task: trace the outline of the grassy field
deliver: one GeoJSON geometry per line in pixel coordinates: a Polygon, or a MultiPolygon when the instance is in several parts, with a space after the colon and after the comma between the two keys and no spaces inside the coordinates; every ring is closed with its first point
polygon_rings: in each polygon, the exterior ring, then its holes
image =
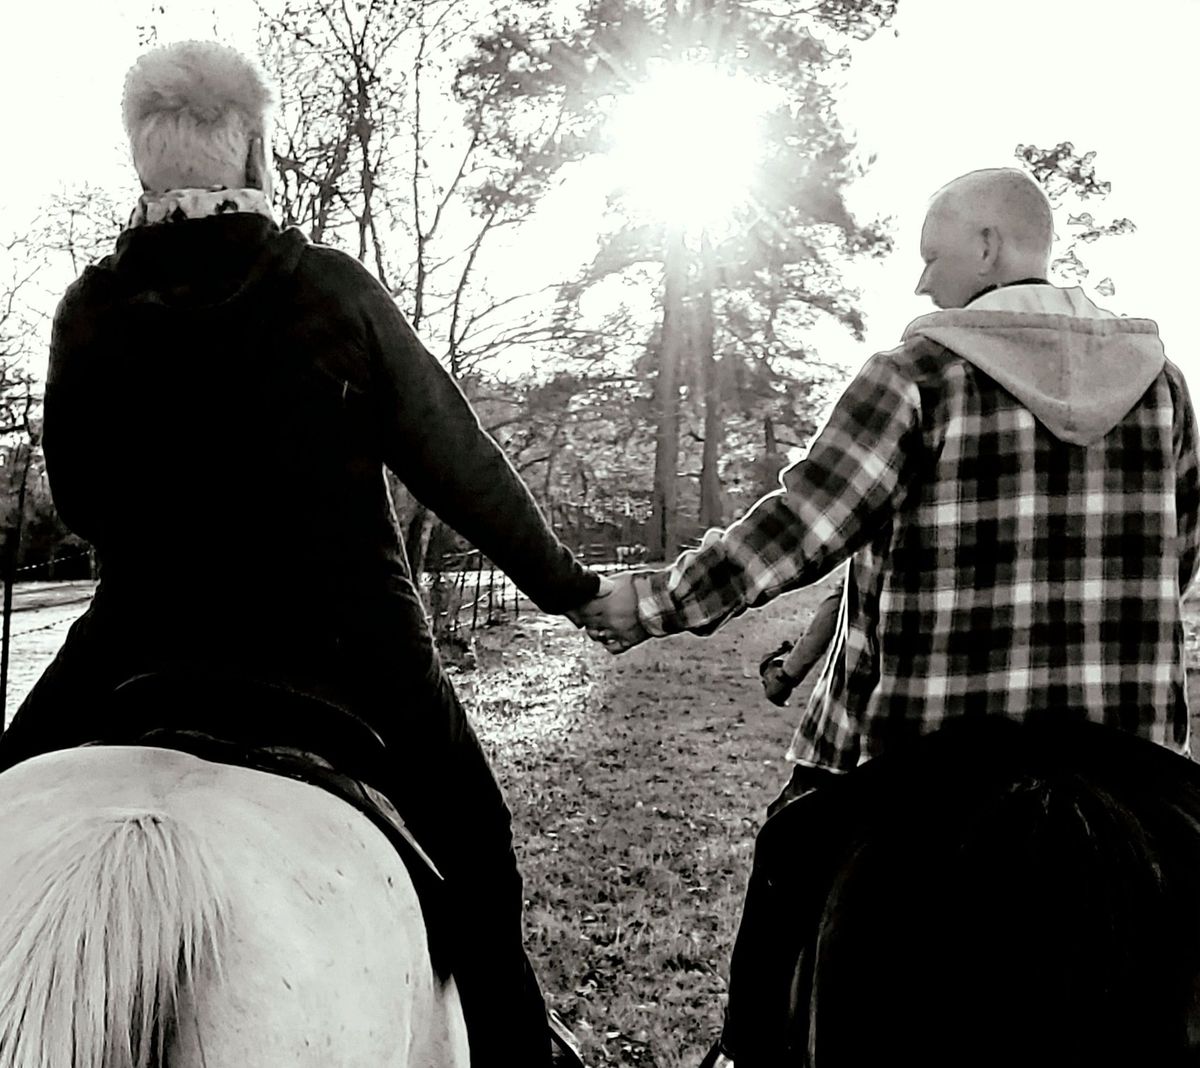
{"type": "MultiPolygon", "coordinates": [[[[458,676],[457,684],[472,708],[514,811],[518,849],[526,879],[528,943],[548,995],[578,1036],[588,1064],[668,1067],[696,1065],[720,1027],[728,962],[758,826],[790,770],[782,758],[794,728],[796,709],[778,709],[763,699],[755,671],[760,656],[804,627],[825,585],[784,598],[735,622],[711,638],[679,637],[647,644],[613,659],[561,620],[525,616],[517,625],[479,633],[479,670],[458,676]]],[[[1199,629],[1193,617],[1187,635],[1195,668],[1199,629]]],[[[1200,694],[1193,680],[1193,709],[1200,705],[1200,694]]]]}
{"type": "Polygon", "coordinates": [[[820,595],[809,590],[742,619],[706,641],[688,636],[648,644],[614,659],[564,622],[539,618],[479,635],[479,669],[455,680],[472,708],[514,811],[518,849],[526,879],[528,942],[549,998],[577,1033],[588,1065],[676,1066],[697,1063],[719,1028],[728,960],[759,821],[789,772],[782,758],[794,726],[794,709],[780,710],[763,699],[756,674],[759,656],[803,626],[820,595]]]}
{"type": "MultiPolygon", "coordinates": [[[[707,641],[687,637],[649,644],[615,659],[561,619],[523,612],[518,623],[477,632],[476,670],[459,673],[454,682],[471,708],[514,811],[518,849],[526,878],[528,942],[549,997],[578,1035],[589,1065],[694,1065],[720,1025],[725,972],[759,819],[788,773],[782,759],[794,725],[794,711],[777,709],[762,699],[756,672],[759,656],[804,626],[815,598],[807,591],[743,619],[707,641]]],[[[54,654],[91,592],[90,584],[28,584],[19,590],[9,694],[11,712],[54,654]]]]}
{"type": "MultiPolygon", "coordinates": [[[[513,809],[518,850],[526,880],[528,943],[549,999],[576,1031],[588,1065],[695,1066],[720,1028],[727,969],[757,829],[790,770],[783,758],[799,712],[770,705],[761,694],[756,662],[782,639],[801,633],[828,582],[746,615],[707,640],[687,636],[652,642],[614,659],[563,620],[525,612],[516,623],[477,632],[476,670],[457,673],[455,682],[474,716],[513,809]]],[[[61,642],[66,622],[81,610],[79,590],[27,592],[33,611],[15,627],[14,704],[61,642]]],[[[1191,604],[1187,626],[1194,710],[1200,707],[1200,620],[1191,604]]],[[[812,680],[792,702],[801,707],[812,680]]]]}
{"type": "MultiPolygon", "coordinates": [[[[526,880],[528,944],[548,996],[579,1036],[588,1065],[665,1066],[696,1063],[719,1026],[725,973],[759,817],[785,777],[782,755],[791,736],[793,714],[761,699],[756,669],[759,656],[804,624],[809,599],[806,593],[747,619],[706,641],[688,637],[650,644],[613,659],[563,619],[523,612],[517,624],[480,630],[475,646],[477,669],[456,674],[455,684],[468,704],[514,811],[516,838],[526,880]]],[[[69,624],[84,608],[91,586],[31,585],[21,590],[21,613],[14,618],[14,647],[9,696],[12,710],[61,644],[69,624]]]]}

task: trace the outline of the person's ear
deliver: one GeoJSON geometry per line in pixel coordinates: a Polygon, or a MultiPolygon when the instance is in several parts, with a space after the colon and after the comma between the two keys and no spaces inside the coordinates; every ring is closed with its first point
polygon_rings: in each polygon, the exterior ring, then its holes
{"type": "Polygon", "coordinates": [[[271,185],[269,167],[266,156],[265,144],[261,137],[255,137],[250,140],[245,169],[246,175],[245,179],[247,187],[259,189],[269,197],[271,192],[271,185]]]}
{"type": "Polygon", "coordinates": [[[1000,257],[1002,242],[1001,234],[997,228],[989,226],[983,228],[979,234],[979,275],[985,275],[994,270],[1000,257]]]}

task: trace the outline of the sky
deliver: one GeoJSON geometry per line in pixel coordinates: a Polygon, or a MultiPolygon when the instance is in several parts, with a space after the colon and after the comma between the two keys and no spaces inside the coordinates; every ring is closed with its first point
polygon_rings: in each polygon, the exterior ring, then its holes
{"type": "Polygon", "coordinates": [[[918,234],[929,195],[950,178],[979,167],[1011,165],[1018,142],[1046,147],[1069,140],[1080,150],[1095,150],[1098,176],[1112,182],[1112,194],[1092,209],[1099,220],[1127,216],[1139,227],[1136,234],[1097,242],[1084,253],[1094,270],[1089,282],[1111,274],[1117,294],[1101,302],[1121,314],[1157,319],[1170,358],[1200,377],[1193,276],[1188,268],[1190,241],[1182,224],[1191,213],[1190,185],[1200,160],[1190,116],[1200,98],[1200,68],[1195,61],[1195,46],[1200,37],[1200,4],[1193,0],[1086,0],[958,0],[900,0],[897,37],[882,33],[860,49],[843,97],[842,118],[858,131],[860,145],[879,154],[876,165],[854,194],[854,207],[895,216],[896,249],[887,262],[868,275],[869,348],[890,348],[909,319],[932,310],[927,300],[912,295],[920,269],[918,234]]]}
{"type": "MultiPolygon", "coordinates": [[[[1195,47],[1200,38],[1199,0],[902,0],[894,26],[857,48],[842,91],[840,113],[863,153],[877,156],[868,176],[851,191],[850,204],[860,217],[892,216],[896,250],[885,261],[854,271],[868,323],[866,343],[859,344],[837,327],[817,335],[822,355],[851,366],[898,341],[905,323],[933,307],[912,293],[921,266],[917,250],[921,220],[930,195],[950,178],[979,167],[1010,165],[1018,142],[1049,146],[1066,139],[1095,152],[1098,174],[1113,183],[1112,195],[1091,209],[1101,221],[1128,215],[1139,232],[1099,243],[1086,251],[1093,281],[1110,274],[1117,293],[1103,302],[1118,313],[1156,318],[1170,356],[1195,378],[1200,378],[1189,239],[1182,225],[1191,215],[1190,182],[1200,171],[1200,149],[1191,133],[1200,87],[1195,47]]],[[[9,149],[0,194],[0,233],[19,229],[45,195],[59,187],[85,181],[117,187],[128,180],[120,121],[120,94],[124,73],[140,51],[136,26],[151,17],[151,5],[120,0],[45,0],[8,13],[0,50],[0,140],[9,149]]],[[[547,204],[541,220],[522,239],[528,271],[567,270],[592,252],[599,205],[596,190],[568,185],[547,204]]],[[[159,0],[167,11],[155,16],[163,40],[212,35],[211,0],[159,0]]],[[[221,0],[220,27],[225,40],[252,49],[254,8],[248,0],[221,0]]]]}

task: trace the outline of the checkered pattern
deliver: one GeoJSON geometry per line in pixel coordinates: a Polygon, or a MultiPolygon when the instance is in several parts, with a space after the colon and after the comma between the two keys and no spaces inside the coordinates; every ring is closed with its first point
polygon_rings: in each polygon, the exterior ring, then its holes
{"type": "Polygon", "coordinates": [[[641,622],[653,636],[686,630],[709,634],[725,621],[786,591],[810,585],[852,555],[835,643],[791,750],[793,759],[844,771],[956,715],[994,714],[1019,719],[1051,714],[1103,721],[1183,752],[1189,745],[1180,595],[1194,576],[1200,544],[1200,481],[1194,416],[1182,374],[1169,362],[1131,412],[1097,444],[1087,447],[1062,443],[1007,391],[972,365],[925,337],[871,359],[842,395],[805,458],[783,472],[781,488],[723,532],[711,532],[699,550],[683,554],[672,567],[636,578],[641,622]]]}

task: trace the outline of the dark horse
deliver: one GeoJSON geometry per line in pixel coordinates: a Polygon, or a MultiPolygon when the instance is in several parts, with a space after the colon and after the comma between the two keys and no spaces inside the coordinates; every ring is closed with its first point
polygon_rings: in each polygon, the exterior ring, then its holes
{"type": "Polygon", "coordinates": [[[864,1068],[894,1064],[1020,1068],[1200,1065],[1200,766],[1159,746],[1094,724],[1030,726],[991,718],[955,723],[793,802],[766,823],[759,837],[743,925],[732,961],[726,1041],[737,1068],[790,1065],[812,1068],[864,1068]]]}

